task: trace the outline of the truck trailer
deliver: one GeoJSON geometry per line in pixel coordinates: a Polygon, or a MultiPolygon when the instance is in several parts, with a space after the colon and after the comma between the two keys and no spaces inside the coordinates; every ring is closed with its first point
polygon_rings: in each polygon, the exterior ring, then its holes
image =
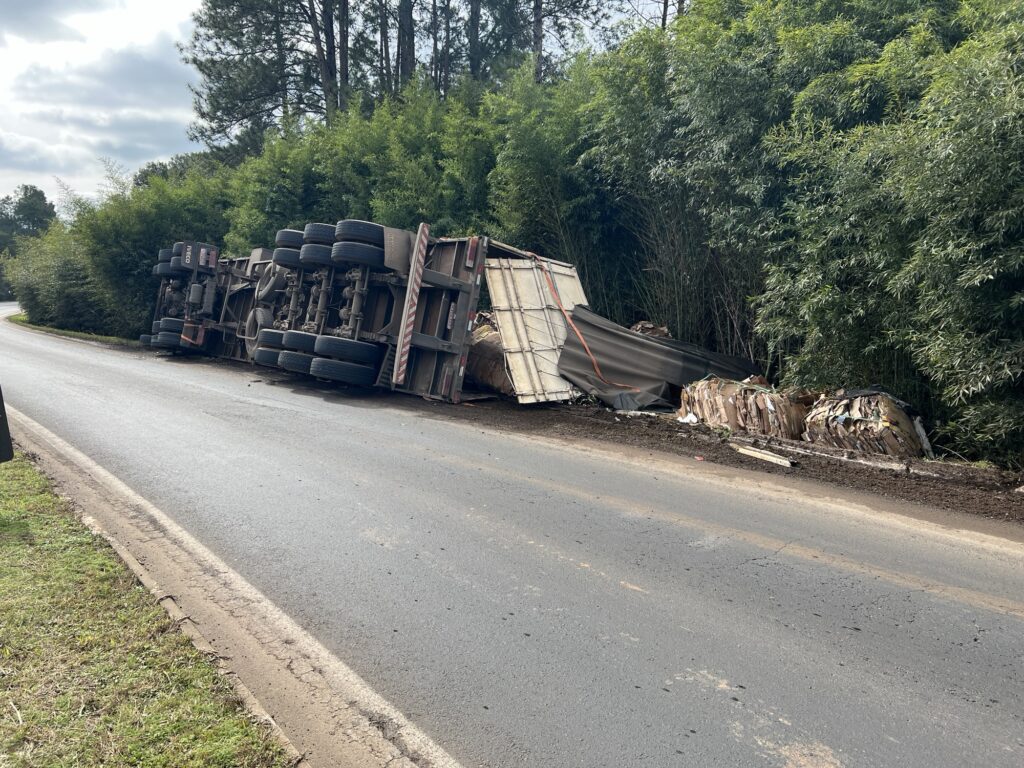
{"type": "Polygon", "coordinates": [[[426,223],[413,232],[356,220],[340,220],[336,225],[309,223],[301,230],[283,229],[275,235],[275,249],[256,248],[247,257],[225,257],[214,243],[181,242],[159,252],[153,274],[161,278],[151,332],[140,340],[152,348],[198,353],[271,367],[355,386],[381,388],[456,403],[462,399],[472,335],[481,300],[489,282],[495,283],[489,295],[502,297],[502,305],[494,307],[515,393],[523,403],[571,398],[572,390],[557,373],[557,357],[566,336],[568,311],[586,301],[575,268],[483,237],[433,238],[426,223]]]}

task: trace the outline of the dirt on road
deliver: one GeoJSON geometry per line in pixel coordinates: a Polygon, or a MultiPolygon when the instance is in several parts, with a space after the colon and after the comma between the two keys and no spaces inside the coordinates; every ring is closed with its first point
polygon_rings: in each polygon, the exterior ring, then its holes
{"type": "MultiPolygon", "coordinates": [[[[588,441],[676,455],[750,471],[825,484],[891,500],[914,503],[949,512],[967,513],[994,520],[1024,522],[1024,493],[1016,490],[1024,485],[1024,473],[988,468],[959,461],[925,461],[895,462],[886,458],[846,452],[848,457],[894,464],[893,469],[868,466],[837,458],[787,452],[784,445],[767,445],[795,462],[793,467],[783,467],[743,455],[732,448],[729,437],[701,425],[682,424],[672,414],[628,416],[614,412],[598,403],[563,403],[522,406],[507,398],[485,398],[456,405],[419,399],[395,393],[351,389],[239,363],[228,363],[256,374],[255,380],[292,389],[327,401],[336,400],[368,406],[383,405],[439,418],[473,423],[485,428],[527,435],[537,435],[572,441],[588,441]]],[[[181,364],[221,365],[225,363],[195,358],[178,360],[181,364]]]]}
{"type": "Polygon", "coordinates": [[[779,447],[768,446],[795,462],[793,467],[784,467],[742,455],[730,446],[728,437],[701,425],[685,425],[668,416],[624,416],[595,404],[523,406],[497,399],[456,406],[418,401],[415,408],[439,417],[470,421],[493,429],[573,440],[585,439],[678,455],[758,472],[816,481],[892,499],[926,505],[953,512],[965,512],[993,519],[1024,522],[1024,492],[1015,491],[1024,484],[1024,476],[1018,473],[973,466],[962,462],[932,461],[910,461],[911,470],[876,468],[834,458],[790,453],[779,447]]]}

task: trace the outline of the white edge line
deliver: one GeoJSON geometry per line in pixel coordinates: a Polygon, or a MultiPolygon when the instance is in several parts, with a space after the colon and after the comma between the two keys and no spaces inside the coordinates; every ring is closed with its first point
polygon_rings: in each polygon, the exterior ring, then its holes
{"type": "Polygon", "coordinates": [[[404,751],[432,768],[462,768],[461,764],[402,714],[397,708],[370,687],[358,674],[339,659],[251,584],[172,519],[108,471],[65,441],[13,407],[7,404],[7,411],[21,427],[35,433],[56,450],[98,481],[112,488],[145,513],[194,558],[216,569],[218,577],[258,606],[276,626],[278,630],[295,637],[304,652],[323,661],[322,670],[344,686],[362,712],[382,716],[397,728],[404,751]]]}

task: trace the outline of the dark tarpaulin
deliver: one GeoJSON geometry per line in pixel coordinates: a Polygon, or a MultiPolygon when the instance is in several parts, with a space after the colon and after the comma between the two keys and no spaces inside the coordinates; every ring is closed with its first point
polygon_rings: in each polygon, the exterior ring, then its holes
{"type": "Polygon", "coordinates": [[[695,345],[671,339],[648,337],[620,326],[582,306],[576,306],[570,313],[573,323],[585,340],[600,370],[599,375],[592,360],[576,332],[570,327],[558,364],[559,374],[582,390],[596,397],[616,410],[677,409],[677,389],[710,375],[736,380],[741,380],[758,372],[749,361],[708,351],[695,345]]]}

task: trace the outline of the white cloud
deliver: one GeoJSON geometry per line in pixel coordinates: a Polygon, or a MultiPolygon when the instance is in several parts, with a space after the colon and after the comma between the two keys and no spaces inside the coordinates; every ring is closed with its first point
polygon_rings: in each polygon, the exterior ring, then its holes
{"type": "Polygon", "coordinates": [[[108,157],[131,170],[149,161],[199,148],[187,140],[186,130],[191,117],[191,98],[187,86],[197,75],[182,63],[175,45],[191,32],[190,16],[201,0],[181,0],[159,3],[148,0],[34,0],[33,5],[0,0],[0,137],[0,197],[24,182],[38,185],[51,197],[59,194],[58,176],[80,193],[91,194],[101,185],[104,169],[100,157],[108,157]]]}

